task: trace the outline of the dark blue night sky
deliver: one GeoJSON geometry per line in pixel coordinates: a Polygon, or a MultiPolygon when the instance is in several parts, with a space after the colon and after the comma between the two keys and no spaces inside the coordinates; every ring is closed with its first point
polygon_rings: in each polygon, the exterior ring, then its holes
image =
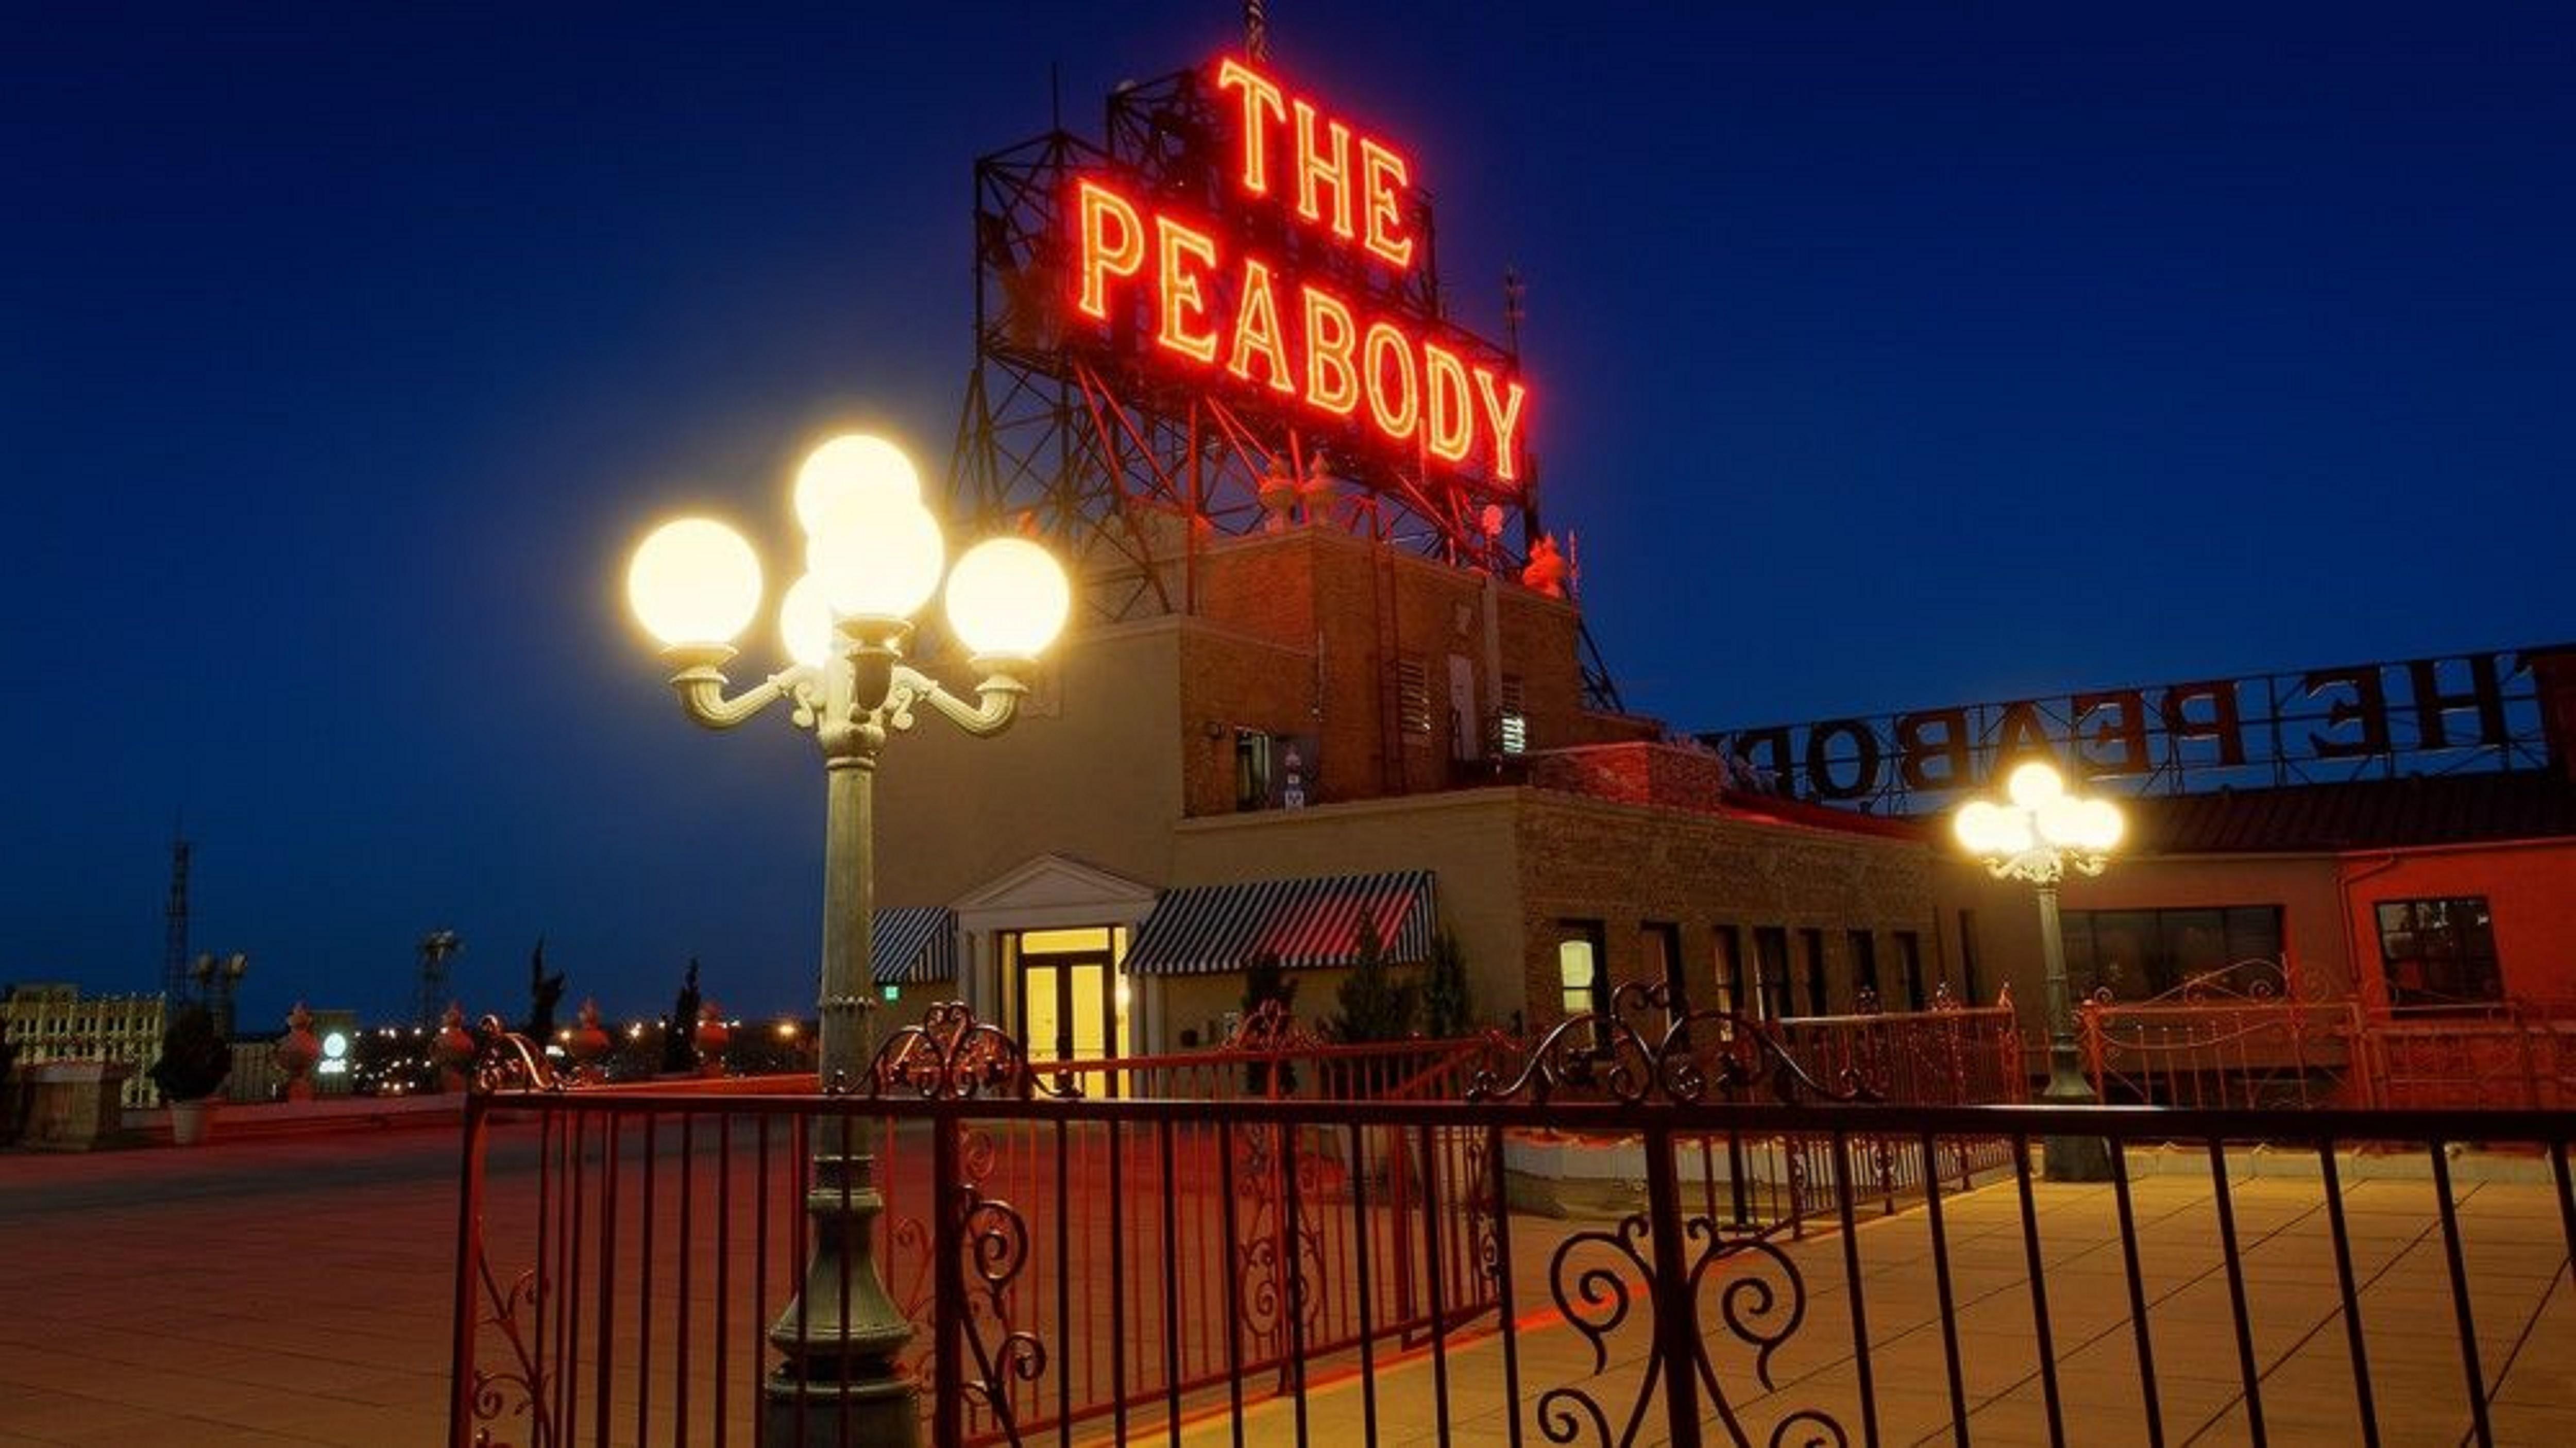
{"type": "MultiPolygon", "coordinates": [[[[1070,123],[1092,134],[1108,87],[1197,64],[1240,37],[1232,3],[1110,5],[506,6],[54,7],[16,13],[0,55],[0,466],[17,544],[0,576],[10,643],[0,977],[153,989],[173,818],[197,841],[195,945],[252,954],[244,1021],[273,1021],[297,995],[381,1013],[407,1004],[417,935],[455,928],[468,1005],[519,1011],[529,945],[612,1010],[666,1004],[688,955],[705,958],[709,993],[748,1013],[811,1001],[822,793],[810,743],[782,722],[714,740],[682,721],[619,599],[623,556],[650,519],[688,503],[787,528],[787,473],[815,437],[850,423],[892,432],[940,475],[971,360],[971,162],[1045,128],[1053,63],[1070,123]]],[[[1413,150],[1461,317],[1495,332],[1505,263],[1528,277],[1527,347],[1550,523],[1578,533],[1589,616],[1631,705],[1700,728],[2557,640],[2576,634],[2568,587],[2576,366],[2576,10],[2570,7],[1278,4],[1273,67],[1413,150]]]]}

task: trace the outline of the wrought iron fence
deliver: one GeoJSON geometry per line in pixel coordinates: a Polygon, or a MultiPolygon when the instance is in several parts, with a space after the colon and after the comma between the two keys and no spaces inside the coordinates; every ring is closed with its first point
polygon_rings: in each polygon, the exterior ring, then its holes
{"type": "Polygon", "coordinates": [[[892,1041],[863,1093],[793,1096],[544,1090],[542,1065],[499,1038],[467,1114],[450,1442],[513,1445],[868,1442],[828,1415],[762,1437],[759,1405],[781,1393],[771,1343],[850,1294],[796,1290],[830,1211],[882,1194],[874,1253],[915,1331],[898,1361],[931,1444],[1140,1442],[1865,1443],[1993,1433],[2020,1441],[2261,1441],[2276,1418],[2342,1441],[2512,1441],[2547,1420],[2514,1385],[2557,1382],[2576,1324],[2545,1311],[2576,1246],[2568,1112],[2388,1113],[1885,1104],[1860,1081],[1818,1076],[1756,1024],[1701,1012],[1654,1028],[1578,1017],[1533,1043],[1492,1039],[1429,1070],[1456,1093],[1370,1100],[1281,1085],[1219,1101],[1059,1093],[999,1035],[954,1015],[892,1041]],[[1633,1190],[1565,1219],[1526,1206],[1531,1144],[1562,1136],[1632,1143],[1633,1190]],[[1800,1239],[1797,1220],[1735,1205],[1726,1154],[1788,1143],[1831,1230],[1800,1239]],[[2124,1147],[2104,1187],[2035,1182],[2033,1138],[2097,1132],[2124,1147]],[[879,1154],[873,1180],[815,1169],[811,1150],[856,1127],[879,1154]],[[1885,1216],[1876,1153],[1907,1165],[1922,1209],[1885,1216]],[[2000,1167],[1958,1170],[1960,1143],[2005,1142],[2000,1167]],[[2483,1183],[2517,1172],[2529,1179],[2489,1212],[2483,1183]],[[2518,1144],[2518,1157],[2457,1156],[2463,1141],[2518,1144]],[[2269,1156],[2229,1152],[2248,1136],[2276,1143],[2269,1156]]]}

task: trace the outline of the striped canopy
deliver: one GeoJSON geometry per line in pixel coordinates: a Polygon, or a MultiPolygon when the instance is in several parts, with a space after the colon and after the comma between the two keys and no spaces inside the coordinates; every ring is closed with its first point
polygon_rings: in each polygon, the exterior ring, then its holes
{"type": "Polygon", "coordinates": [[[1355,961],[1359,923],[1364,913],[1374,922],[1389,962],[1416,963],[1427,959],[1437,919],[1433,872],[1421,870],[1171,889],[1165,892],[1140,926],[1124,968],[1138,974],[1193,975],[1238,972],[1260,954],[1274,953],[1284,968],[1346,967],[1355,961]]]}
{"type": "Polygon", "coordinates": [[[956,914],[943,906],[880,908],[873,915],[873,978],[876,983],[906,985],[950,981],[957,977],[956,914]]]}

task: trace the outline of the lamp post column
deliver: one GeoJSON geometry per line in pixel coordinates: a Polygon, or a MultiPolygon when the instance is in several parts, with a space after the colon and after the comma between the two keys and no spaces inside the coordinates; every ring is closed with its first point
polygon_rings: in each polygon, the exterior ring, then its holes
{"type": "MultiPolygon", "coordinates": [[[[825,1090],[856,1089],[876,1047],[873,1014],[873,862],[872,858],[874,749],[856,749],[827,756],[826,873],[818,1023],[819,1027],[818,1084],[825,1090]]],[[[854,732],[872,727],[862,723],[851,727],[854,732]]]]}
{"type": "MultiPolygon", "coordinates": [[[[2050,1038],[2050,1077],[2041,1099],[2051,1104],[2094,1105],[2099,1101],[2084,1075],[2075,1036],[2070,985],[2067,975],[2061,929],[2057,884],[2052,880],[2037,885],[2050,1038]]],[[[2111,1180],[2112,1172],[2106,1139],[2092,1136],[2050,1136],[2044,1140],[2044,1168],[2049,1180],[2095,1182],[2111,1180]]]]}
{"type": "MultiPolygon", "coordinates": [[[[863,1448],[909,1448],[920,1440],[917,1386],[895,1369],[894,1358],[912,1338],[913,1326],[887,1293],[872,1250],[884,1200],[874,1179],[874,1160],[858,1138],[866,1126],[836,1114],[818,1145],[805,1208],[814,1221],[814,1251],[800,1288],[767,1332],[782,1358],[766,1383],[763,1443],[848,1443],[863,1448]]],[[[826,1092],[858,1087],[874,1056],[872,982],[873,774],[884,731],[873,719],[848,709],[849,667],[834,667],[829,705],[817,731],[826,760],[826,854],[817,1070],[826,1092]]]]}

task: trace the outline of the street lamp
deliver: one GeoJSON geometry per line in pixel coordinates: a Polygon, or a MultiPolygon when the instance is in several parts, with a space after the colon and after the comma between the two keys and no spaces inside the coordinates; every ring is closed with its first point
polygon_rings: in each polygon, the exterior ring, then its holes
{"type": "MultiPolygon", "coordinates": [[[[722,669],[761,602],[761,567],[752,547],[730,527],[702,518],[661,526],[636,549],[627,582],[636,617],[661,641],[673,687],[689,717],[712,729],[734,728],[783,698],[796,725],[814,733],[826,767],[826,871],[820,978],[818,1076],[828,1089],[858,1082],[874,1055],[872,955],[872,776],[890,730],[909,729],[923,704],[973,736],[996,735],[1013,721],[1034,659],[1064,626],[1071,592],[1059,562],[1033,542],[1004,536],[976,544],[948,570],[946,600],[951,632],[969,649],[980,680],[971,704],[903,662],[914,616],[940,584],[945,545],[910,461],[890,442],[854,434],[823,443],[801,466],[793,500],[805,537],[806,573],[783,593],[777,620],[791,666],[730,698],[722,669]]],[[[917,1437],[916,1388],[892,1366],[912,1328],[887,1295],[872,1255],[872,1222],[882,1207],[870,1156],[854,1149],[846,1125],[818,1149],[805,1208],[816,1218],[815,1249],[798,1294],[767,1332],[784,1359],[764,1383],[764,1442],[913,1443],[917,1437]]]]}
{"type": "Polygon", "coordinates": [[[233,1030],[235,1010],[234,1001],[247,967],[246,954],[236,952],[222,957],[209,953],[201,953],[192,964],[190,973],[199,986],[218,1034],[228,1038],[233,1030]]]}
{"type": "MultiPolygon", "coordinates": [[[[2069,870],[2087,876],[2100,875],[2125,828],[2120,809],[2109,800],[2071,795],[2056,767],[2036,760],[2019,765],[2006,780],[2007,803],[1976,799],[1962,806],[1953,820],[1956,837],[1998,879],[2020,879],[2037,887],[2050,1034],[2050,1078],[2041,1099],[2052,1104],[2093,1104],[2097,1099],[2083,1073],[2076,1043],[2058,908],[2058,884],[2069,870]]],[[[2055,1180],[2100,1181],[2111,1179],[2106,1143],[2099,1137],[2051,1136],[2045,1142],[2046,1174],[2055,1180]]]]}

